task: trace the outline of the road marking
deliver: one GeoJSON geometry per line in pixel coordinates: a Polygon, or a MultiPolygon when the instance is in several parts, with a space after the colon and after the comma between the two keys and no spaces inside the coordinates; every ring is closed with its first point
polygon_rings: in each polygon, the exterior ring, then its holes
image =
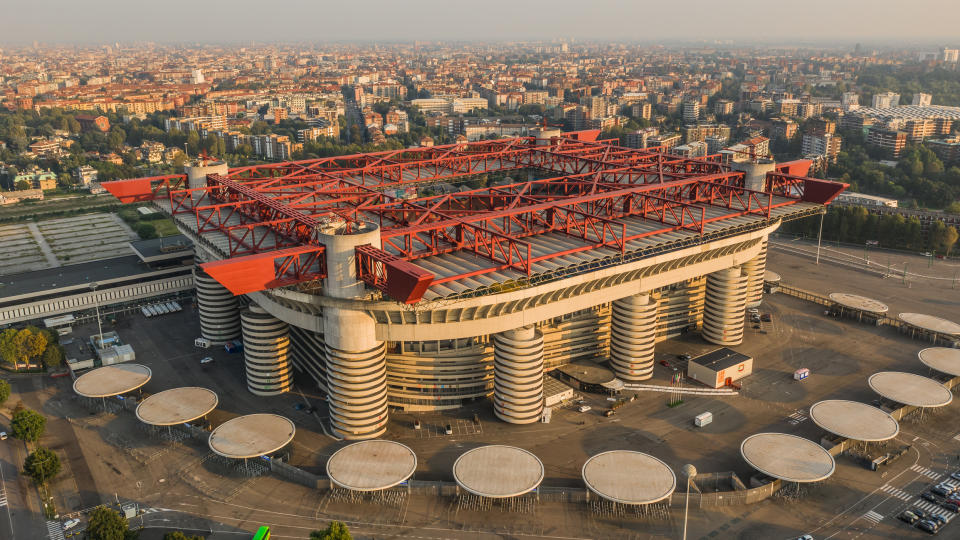
{"type": "Polygon", "coordinates": [[[796,425],[805,421],[808,417],[799,409],[798,409],[788,416],[789,420],[789,424],[796,425]]]}
{"type": "Polygon", "coordinates": [[[957,441],[960,441],[960,434],[958,434],[954,436],[953,439],[957,441]]]}
{"type": "Polygon", "coordinates": [[[892,486],[888,484],[886,484],[880,489],[894,497],[903,501],[909,501],[913,499],[913,495],[910,494],[898,488],[892,486]]]}
{"type": "Polygon", "coordinates": [[[48,521],[46,522],[50,540],[65,540],[63,532],[62,527],[59,521],[48,521]]]}
{"type": "Polygon", "coordinates": [[[942,476],[941,474],[924,467],[917,465],[913,465],[910,469],[934,480],[938,480],[942,476]]]}
{"type": "Polygon", "coordinates": [[[0,507],[4,507],[8,505],[7,494],[6,496],[5,488],[0,488],[0,507]]]}
{"type": "Polygon", "coordinates": [[[863,514],[862,518],[875,524],[879,523],[885,516],[877,512],[871,510],[864,514],[863,514]]]}

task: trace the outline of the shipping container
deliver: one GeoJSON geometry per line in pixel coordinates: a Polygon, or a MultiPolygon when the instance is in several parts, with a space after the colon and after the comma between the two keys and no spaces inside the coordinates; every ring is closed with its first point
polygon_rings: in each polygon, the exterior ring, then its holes
{"type": "Polygon", "coordinates": [[[713,417],[712,412],[705,412],[700,414],[695,417],[695,422],[694,422],[697,427],[702,427],[712,423],[713,417]]]}

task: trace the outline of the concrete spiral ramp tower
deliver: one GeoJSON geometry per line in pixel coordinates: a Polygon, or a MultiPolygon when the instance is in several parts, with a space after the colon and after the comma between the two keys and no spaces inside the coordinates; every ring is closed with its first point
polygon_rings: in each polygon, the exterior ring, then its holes
{"type": "Polygon", "coordinates": [[[494,411],[497,417],[508,423],[525,424],[539,421],[543,410],[543,335],[533,326],[526,326],[516,329],[503,332],[494,336],[494,411]]]}
{"type": "Polygon", "coordinates": [[[200,320],[201,336],[215,345],[220,345],[237,338],[241,335],[240,309],[238,299],[228,290],[202,270],[199,265],[194,267],[193,274],[197,297],[197,306],[200,320]]]}
{"type": "Polygon", "coordinates": [[[739,267],[735,267],[717,271],[708,275],[706,284],[705,303],[702,334],[705,340],[713,344],[728,346],[739,345],[743,340],[745,311],[746,305],[748,280],[739,267]]]}
{"type": "Polygon", "coordinates": [[[768,245],[768,241],[764,239],[761,245],[761,249],[757,256],[743,264],[742,269],[748,280],[746,307],[756,307],[760,305],[762,300],[766,267],[766,261],[768,245]]]}
{"type": "Polygon", "coordinates": [[[292,386],[292,369],[289,354],[290,341],[288,325],[269,314],[257,305],[252,305],[241,314],[244,347],[245,369],[248,390],[255,395],[265,396],[276,395],[289,391],[292,386]]]}
{"type": "Polygon", "coordinates": [[[652,377],[653,367],[658,303],[644,293],[613,301],[611,324],[611,342],[610,361],[617,378],[626,382],[632,382],[646,380],[652,377]]]}

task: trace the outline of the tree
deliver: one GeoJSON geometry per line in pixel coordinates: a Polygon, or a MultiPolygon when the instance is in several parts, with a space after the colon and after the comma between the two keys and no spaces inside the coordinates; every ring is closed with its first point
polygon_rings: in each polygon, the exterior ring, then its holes
{"type": "Polygon", "coordinates": [[[173,532],[168,532],[164,535],[163,540],[205,540],[205,537],[197,535],[188,535],[180,531],[171,531],[173,532]]]}
{"type": "Polygon", "coordinates": [[[146,223],[142,223],[137,227],[136,231],[138,235],[141,239],[148,239],[157,238],[156,228],[151,224],[146,223]]]}
{"type": "Polygon", "coordinates": [[[11,432],[14,437],[29,442],[35,442],[41,437],[45,429],[46,420],[44,416],[30,409],[24,408],[14,413],[11,422],[11,432]]]}
{"type": "Polygon", "coordinates": [[[2,405],[9,397],[11,393],[11,387],[8,381],[0,378],[0,405],[2,405]]]}
{"type": "Polygon", "coordinates": [[[349,532],[347,526],[343,523],[339,521],[332,521],[324,531],[317,530],[310,533],[310,540],[352,540],[352,536],[349,532]]]}
{"type": "Polygon", "coordinates": [[[57,454],[51,450],[43,447],[38,447],[28,455],[24,463],[24,472],[33,479],[35,483],[39,485],[54,477],[60,472],[61,466],[60,460],[57,454]]]}
{"type": "Polygon", "coordinates": [[[51,343],[47,347],[40,359],[47,368],[59,367],[63,362],[65,356],[62,347],[58,344],[51,343]]]}
{"type": "Polygon", "coordinates": [[[5,362],[12,364],[17,367],[22,363],[28,363],[33,359],[40,357],[47,348],[47,336],[36,328],[30,327],[21,330],[7,329],[0,336],[0,354],[5,362]]]}
{"type": "Polygon", "coordinates": [[[20,180],[16,182],[15,186],[16,190],[27,190],[31,188],[32,187],[30,183],[28,181],[24,180],[20,180]]]}
{"type": "Polygon", "coordinates": [[[129,526],[127,520],[121,516],[118,512],[104,506],[98,506],[89,515],[88,524],[86,530],[88,540],[124,540],[129,537],[129,526]]]}
{"type": "Polygon", "coordinates": [[[949,226],[945,233],[943,242],[945,255],[949,255],[953,247],[957,242],[958,238],[960,235],[955,227],[949,226]]]}

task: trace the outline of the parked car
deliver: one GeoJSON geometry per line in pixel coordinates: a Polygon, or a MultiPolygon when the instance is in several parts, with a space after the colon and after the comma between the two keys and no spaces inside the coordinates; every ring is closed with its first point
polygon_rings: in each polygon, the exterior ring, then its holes
{"type": "Polygon", "coordinates": [[[757,308],[749,308],[747,311],[747,313],[752,314],[750,315],[759,314],[759,309],[757,308]]]}
{"type": "Polygon", "coordinates": [[[76,518],[72,518],[63,523],[63,530],[65,531],[71,529],[76,526],[80,524],[80,520],[76,518]]]}
{"type": "Polygon", "coordinates": [[[606,411],[603,414],[604,417],[610,417],[614,415],[615,413],[615,411],[611,409],[606,411]]]}
{"type": "Polygon", "coordinates": [[[214,359],[211,357],[205,357],[200,360],[200,364],[202,365],[209,364],[214,362],[214,359]]]}
{"type": "Polygon", "coordinates": [[[942,497],[947,497],[951,492],[950,490],[941,485],[938,485],[930,488],[930,492],[931,492],[942,497]]]}
{"type": "Polygon", "coordinates": [[[944,526],[947,522],[947,520],[943,515],[939,514],[935,514],[931,513],[929,517],[929,519],[940,525],[938,526],[944,526]]]}
{"type": "Polygon", "coordinates": [[[947,501],[943,503],[942,502],[941,507],[954,513],[960,513],[960,503],[953,501],[947,501]]]}
{"type": "Polygon", "coordinates": [[[448,435],[452,435],[453,433],[452,425],[451,424],[447,424],[445,427],[445,433],[448,435]]]}
{"type": "Polygon", "coordinates": [[[960,480],[960,471],[957,471],[951,474],[951,478],[955,480],[960,480]]]}
{"type": "Polygon", "coordinates": [[[932,493],[928,491],[921,494],[921,498],[930,502],[935,503],[939,503],[939,499],[932,493]]]}
{"type": "Polygon", "coordinates": [[[806,534],[796,538],[795,540],[814,540],[814,538],[812,535],[806,534]]]}
{"type": "Polygon", "coordinates": [[[6,440],[8,436],[6,432],[4,431],[0,431],[0,440],[6,440]]]}
{"type": "Polygon", "coordinates": [[[580,405],[582,406],[578,407],[578,412],[583,413],[587,412],[591,410],[591,406],[587,405],[580,405]]]}
{"type": "Polygon", "coordinates": [[[659,362],[662,366],[667,367],[671,367],[671,364],[666,360],[662,360],[659,362]]]}
{"type": "Polygon", "coordinates": [[[677,356],[678,359],[681,360],[687,361],[691,360],[692,356],[688,353],[684,353],[677,356]]]}
{"type": "Polygon", "coordinates": [[[768,313],[766,313],[761,316],[761,320],[764,322],[771,322],[772,320],[772,315],[768,313]]]}
{"type": "Polygon", "coordinates": [[[918,518],[922,520],[927,518],[927,513],[924,511],[918,508],[912,508],[910,511],[916,515],[918,516],[918,518]]]}
{"type": "Polygon", "coordinates": [[[920,520],[916,525],[916,527],[930,534],[935,534],[938,530],[939,526],[935,522],[928,520],[920,520]]]}
{"type": "Polygon", "coordinates": [[[898,519],[912,525],[919,520],[918,516],[912,512],[908,510],[903,512],[899,515],[898,514],[898,519]]]}

